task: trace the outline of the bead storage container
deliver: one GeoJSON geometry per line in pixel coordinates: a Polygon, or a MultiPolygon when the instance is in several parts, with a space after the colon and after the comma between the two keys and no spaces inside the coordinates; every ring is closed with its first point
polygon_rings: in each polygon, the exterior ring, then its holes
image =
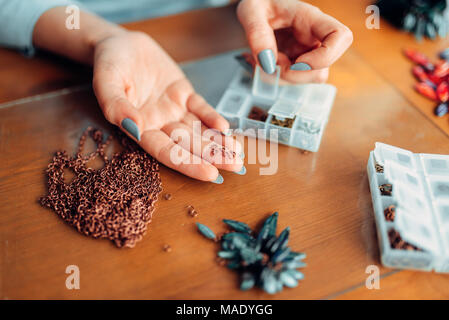
{"type": "Polygon", "coordinates": [[[449,273],[449,156],[432,154],[415,154],[409,151],[380,143],[376,143],[375,150],[370,153],[367,169],[374,211],[382,263],[387,267],[405,269],[411,269],[449,273]],[[395,208],[393,216],[391,208],[395,208]]]}
{"type": "Polygon", "coordinates": [[[231,129],[236,129],[243,134],[260,138],[275,140],[270,133],[270,129],[278,129],[277,142],[313,152],[318,151],[325,127],[328,121],[336,93],[336,87],[326,84],[310,84],[300,85],[280,84],[280,67],[276,67],[276,72],[272,75],[267,74],[257,65],[253,77],[244,68],[239,68],[217,106],[217,111],[229,121],[231,129]],[[259,119],[254,119],[252,115],[258,115],[259,119]]]}

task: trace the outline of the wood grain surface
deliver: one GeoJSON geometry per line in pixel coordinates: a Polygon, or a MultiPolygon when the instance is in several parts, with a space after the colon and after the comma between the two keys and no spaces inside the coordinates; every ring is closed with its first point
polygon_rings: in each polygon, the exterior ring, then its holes
{"type": "MultiPolygon", "coordinates": [[[[10,51],[2,50],[0,56],[10,58],[9,71],[0,70],[0,101],[10,101],[0,106],[0,298],[5,299],[61,298],[66,299],[98,298],[157,299],[259,299],[448,298],[449,276],[387,269],[381,266],[380,262],[366,169],[369,152],[377,140],[417,152],[449,153],[449,142],[443,122],[437,122],[425,110],[431,106],[408,88],[415,82],[410,74],[410,64],[400,55],[401,46],[416,45],[410,37],[390,28],[384,22],[380,31],[364,30],[364,9],[369,1],[313,1],[346,23],[355,31],[355,44],[331,70],[330,82],[338,88],[337,99],[318,153],[302,154],[298,149],[279,146],[279,172],[270,176],[259,176],[260,165],[247,165],[248,173],[244,176],[224,172],[224,185],[216,185],[192,180],[164,167],[161,169],[164,191],[174,195],[171,201],[160,199],[147,235],[134,249],[118,249],[108,240],[96,240],[83,236],[64,223],[51,211],[40,207],[37,201],[46,192],[44,171],[54,152],[60,149],[73,151],[83,130],[90,125],[112,132],[112,127],[104,120],[90,87],[79,87],[29,99],[11,102],[16,99],[67,87],[65,83],[84,84],[89,82],[89,72],[68,65],[62,60],[54,61],[48,56],[29,61],[10,51]],[[194,223],[199,221],[218,231],[224,231],[222,218],[239,219],[254,227],[272,211],[280,211],[279,228],[292,227],[290,247],[307,253],[305,279],[297,288],[272,296],[257,290],[239,291],[237,275],[214,262],[218,246],[197,234],[194,223]],[[380,291],[365,289],[366,266],[379,265],[382,275],[380,291]],[[66,290],[65,267],[78,264],[81,274],[81,290],[66,290]],[[193,205],[200,213],[196,219],[187,214],[186,205],[193,205]],[[173,250],[168,253],[163,251],[164,244],[169,244],[173,250]],[[400,66],[396,71],[386,66],[400,66]],[[373,37],[366,32],[378,32],[373,37]]],[[[245,46],[244,34],[235,17],[233,7],[195,11],[171,17],[128,24],[129,28],[149,32],[178,61],[191,60],[245,46]]],[[[443,42],[435,42],[434,49],[445,47],[443,42]]]]}

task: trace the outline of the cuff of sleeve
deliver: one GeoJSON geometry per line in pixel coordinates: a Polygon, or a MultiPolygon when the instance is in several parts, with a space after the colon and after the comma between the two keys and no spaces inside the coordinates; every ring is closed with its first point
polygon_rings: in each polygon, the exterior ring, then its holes
{"type": "MultiPolygon", "coordinates": [[[[27,27],[26,25],[27,42],[25,46],[21,51],[25,56],[30,57],[34,56],[36,52],[36,49],[33,44],[33,34],[34,28],[39,18],[47,11],[53,8],[57,7],[74,5],[81,9],[81,5],[76,1],[60,0],[56,0],[48,1],[51,2],[46,5],[45,4],[47,1],[38,0],[39,2],[42,1],[42,5],[34,12],[30,18],[27,27]]],[[[65,27],[64,25],[60,27],[65,27]]]]}
{"type": "Polygon", "coordinates": [[[12,1],[6,4],[6,8],[1,9],[10,13],[10,18],[6,17],[2,24],[6,27],[0,35],[0,44],[18,49],[25,55],[29,57],[33,56],[36,50],[33,44],[33,34],[34,28],[38,20],[46,11],[56,7],[64,6],[75,5],[81,8],[81,6],[77,1],[63,0],[29,0],[25,1],[12,1]]]}

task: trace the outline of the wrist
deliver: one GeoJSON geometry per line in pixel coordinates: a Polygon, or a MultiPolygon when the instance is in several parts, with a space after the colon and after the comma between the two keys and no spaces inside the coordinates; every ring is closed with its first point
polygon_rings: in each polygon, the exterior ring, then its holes
{"type": "Polygon", "coordinates": [[[93,64],[95,51],[96,47],[103,41],[108,38],[126,33],[127,31],[126,29],[118,25],[109,22],[101,18],[91,14],[87,13],[83,13],[84,17],[84,24],[85,25],[81,26],[82,33],[81,37],[83,45],[88,53],[87,61],[89,64],[93,64]]]}
{"type": "Polygon", "coordinates": [[[80,11],[80,25],[78,29],[69,29],[65,27],[66,20],[67,16],[64,7],[55,7],[45,12],[38,20],[33,31],[33,43],[36,47],[57,53],[83,63],[89,64],[93,63],[94,50],[97,44],[107,38],[125,32],[125,29],[117,25],[110,23],[103,19],[91,13],[80,11]]]}
{"type": "Polygon", "coordinates": [[[106,21],[102,20],[102,23],[95,26],[90,27],[86,28],[83,37],[83,41],[85,45],[93,52],[98,45],[105,40],[111,37],[121,35],[129,31],[118,25],[113,24],[106,21]]]}

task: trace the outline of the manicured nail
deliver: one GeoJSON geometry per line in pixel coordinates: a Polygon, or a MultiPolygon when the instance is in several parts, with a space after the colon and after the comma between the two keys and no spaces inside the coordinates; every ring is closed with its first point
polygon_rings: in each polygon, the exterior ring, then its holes
{"type": "Polygon", "coordinates": [[[235,58],[243,68],[247,71],[251,73],[253,72],[253,66],[249,63],[247,61],[244,56],[240,55],[236,56],[235,57],[235,58]]]}
{"type": "Polygon", "coordinates": [[[224,181],[223,177],[219,174],[216,180],[214,181],[211,182],[217,184],[222,184],[224,181]]]}
{"type": "Polygon", "coordinates": [[[240,175],[245,175],[247,171],[245,166],[242,166],[241,170],[237,172],[233,172],[240,175]]]}
{"type": "Polygon", "coordinates": [[[124,129],[129,133],[138,141],[140,141],[140,134],[139,129],[136,123],[132,120],[128,118],[126,118],[122,120],[121,124],[124,129]]]}
{"type": "Polygon", "coordinates": [[[240,154],[240,158],[243,159],[245,159],[245,153],[242,151],[240,154]]]}
{"type": "Polygon", "coordinates": [[[300,62],[299,63],[293,64],[290,68],[290,70],[299,71],[307,71],[312,69],[310,65],[306,63],[300,62]]]}
{"type": "Polygon", "coordinates": [[[258,58],[259,62],[260,63],[262,68],[266,73],[271,74],[275,72],[276,67],[276,63],[274,55],[272,50],[270,49],[265,49],[258,54],[258,58]]]}

